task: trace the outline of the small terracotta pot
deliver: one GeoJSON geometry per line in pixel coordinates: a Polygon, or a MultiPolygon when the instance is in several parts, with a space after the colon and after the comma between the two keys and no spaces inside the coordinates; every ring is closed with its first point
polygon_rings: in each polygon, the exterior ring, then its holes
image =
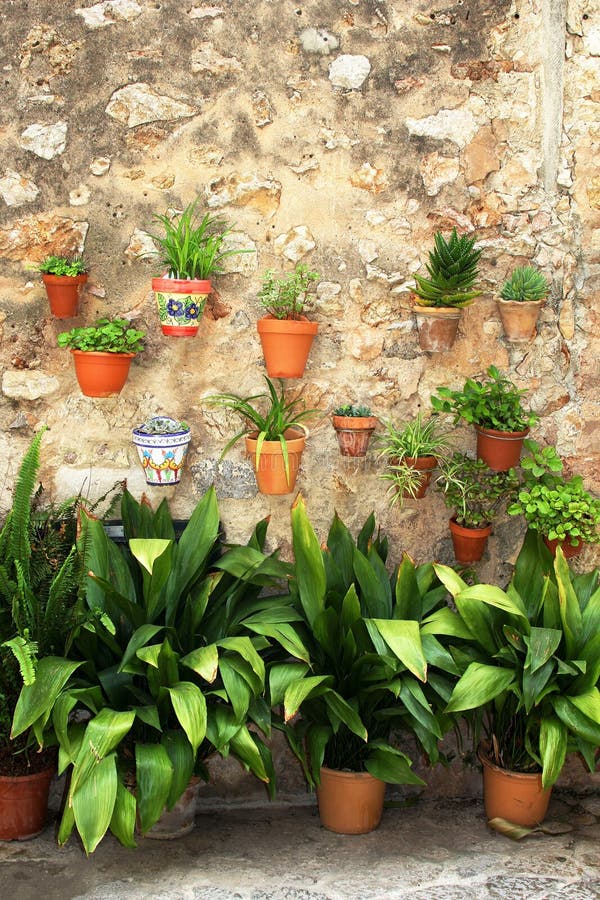
{"type": "Polygon", "coordinates": [[[519,432],[506,432],[489,429],[474,425],[477,435],[477,457],[482,460],[494,471],[507,471],[511,468],[519,465],[523,443],[529,432],[528,428],[519,432]]]}
{"type": "Polygon", "coordinates": [[[270,378],[298,378],[303,376],[311,346],[318,329],[318,323],[312,322],[302,316],[297,320],[286,319],[280,320],[269,314],[258,320],[257,327],[261,342],[268,374],[270,378]]]}
{"type": "Polygon", "coordinates": [[[550,540],[547,536],[542,535],[543,541],[550,551],[553,557],[555,556],[557,547],[560,546],[563,553],[566,559],[577,557],[581,552],[583,548],[583,543],[580,539],[580,543],[576,546],[567,541],[562,541],[558,539],[554,539],[550,540]]]}
{"type": "Polygon", "coordinates": [[[51,781],[55,772],[54,767],[34,774],[14,777],[0,776],[0,840],[24,840],[34,837],[43,830],[46,820],[49,790],[51,781]]]}
{"type": "Polygon", "coordinates": [[[247,452],[255,469],[257,484],[260,492],[267,495],[281,495],[291,493],[294,489],[303,450],[305,446],[306,436],[300,428],[290,428],[284,434],[287,444],[289,464],[289,482],[286,476],[284,461],[280,441],[264,441],[257,467],[256,462],[256,453],[258,432],[254,432],[246,436],[245,440],[247,452]]]}
{"type": "Polygon", "coordinates": [[[424,456],[415,458],[407,457],[404,458],[403,463],[408,466],[412,467],[421,472],[420,485],[417,491],[412,495],[405,491],[402,495],[407,499],[422,499],[425,495],[433,473],[437,465],[437,458],[433,456],[424,456]]]}
{"type": "Polygon", "coordinates": [[[512,823],[526,827],[534,826],[542,822],[546,814],[551,796],[551,789],[542,789],[542,773],[521,773],[503,769],[495,765],[488,757],[484,748],[480,747],[477,752],[483,768],[484,807],[488,820],[498,817],[504,818],[512,823]]]}
{"type": "Polygon", "coordinates": [[[82,392],[85,396],[105,398],[119,394],[127,379],[131,362],[136,354],[132,353],[116,353],[89,351],[71,350],[74,362],[76,376],[82,392]]]}
{"type": "Polygon", "coordinates": [[[371,436],[377,425],[378,421],[376,417],[357,417],[332,415],[332,423],[336,432],[341,455],[352,457],[365,457],[371,436]]]}
{"type": "Polygon", "coordinates": [[[497,304],[506,339],[511,342],[520,343],[530,341],[536,335],[536,326],[540,310],[544,304],[544,300],[536,301],[526,301],[522,302],[497,298],[497,304]]]}
{"type": "Polygon", "coordinates": [[[60,319],[75,317],[78,313],[79,300],[82,287],[88,280],[87,273],[76,276],[59,276],[51,274],[42,273],[42,279],[46,289],[52,315],[60,319]]]}
{"type": "Polygon", "coordinates": [[[161,277],[152,279],[152,288],[155,293],[162,333],[169,336],[182,337],[190,337],[196,335],[208,296],[212,290],[211,281],[199,279],[178,279],[161,277]]]}
{"type": "Polygon", "coordinates": [[[329,830],[342,834],[364,834],[376,829],[381,821],[386,783],[365,772],[344,772],[322,767],[320,771],[320,785],[317,789],[317,795],[321,824],[329,830]]]}
{"type": "Polygon", "coordinates": [[[449,524],[453,545],[455,557],[457,562],[466,564],[480,561],[484,553],[488,538],[491,533],[491,524],[482,528],[467,528],[457,523],[454,517],[449,520],[449,524]]]}
{"type": "Polygon", "coordinates": [[[419,336],[419,342],[421,349],[430,352],[445,352],[451,349],[455,340],[459,323],[462,313],[461,309],[438,307],[425,307],[415,306],[414,310],[419,336]]]}

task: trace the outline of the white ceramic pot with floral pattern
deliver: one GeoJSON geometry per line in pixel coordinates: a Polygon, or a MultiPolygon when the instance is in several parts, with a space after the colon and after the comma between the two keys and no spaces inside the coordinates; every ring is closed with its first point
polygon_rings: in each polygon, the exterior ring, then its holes
{"type": "Polygon", "coordinates": [[[154,416],[133,430],[133,442],[137,449],[139,459],[145,474],[147,484],[157,486],[167,486],[179,483],[181,473],[187,454],[192,432],[187,424],[165,416],[154,416]]]}

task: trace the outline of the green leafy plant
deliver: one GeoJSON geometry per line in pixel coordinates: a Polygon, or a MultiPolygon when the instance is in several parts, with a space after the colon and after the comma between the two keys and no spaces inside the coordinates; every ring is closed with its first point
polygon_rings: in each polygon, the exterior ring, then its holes
{"type": "Polygon", "coordinates": [[[160,264],[166,268],[169,277],[180,279],[209,279],[211,275],[223,273],[222,261],[229,256],[255,251],[247,249],[223,249],[223,243],[232,228],[224,219],[205,213],[201,218],[198,208],[200,201],[199,196],[187,206],[182,212],[173,214],[169,212],[154,215],[153,220],[162,226],[164,233],[159,235],[151,234],[152,239],[159,245],[160,264]]]}
{"type": "Polygon", "coordinates": [[[502,504],[511,501],[516,495],[519,482],[514,470],[499,472],[492,470],[481,460],[476,460],[456,451],[451,457],[441,461],[439,474],[436,480],[436,489],[442,493],[445,505],[454,512],[457,523],[467,528],[480,528],[491,524],[498,515],[502,504]]]}
{"type": "Polygon", "coordinates": [[[420,412],[414,418],[397,427],[390,421],[384,422],[385,430],[377,439],[379,448],[378,455],[386,461],[386,471],[379,476],[390,483],[387,494],[391,506],[397,503],[401,506],[406,497],[415,497],[422,486],[423,473],[415,468],[414,460],[424,457],[435,457],[436,460],[447,456],[449,449],[448,435],[440,425],[438,417],[434,415],[425,420],[420,412]]]}
{"type": "Polygon", "coordinates": [[[306,264],[298,263],[294,270],[279,278],[275,278],[274,271],[270,269],[265,271],[261,288],[258,294],[258,298],[262,306],[277,319],[299,319],[309,301],[310,296],[308,292],[311,282],[317,281],[319,277],[318,273],[310,270],[306,264]]]}
{"type": "Polygon", "coordinates": [[[549,289],[548,282],[542,274],[532,266],[515,267],[508,279],[503,284],[500,294],[502,300],[522,302],[536,302],[542,300],[547,296],[549,289]]]}
{"type": "Polygon", "coordinates": [[[581,543],[600,543],[598,528],[600,524],[600,500],[584,489],[582,476],[576,475],[568,479],[562,475],[563,464],[554,447],[541,447],[535,441],[527,440],[525,446],[529,454],[521,461],[522,473],[520,489],[517,496],[507,509],[509,515],[522,515],[530,526],[550,540],[557,540],[577,546],[581,543]]]}
{"type": "Polygon", "coordinates": [[[337,416],[355,418],[372,417],[372,412],[369,406],[363,405],[346,404],[336,407],[333,411],[333,415],[337,416]]]}
{"type": "Polygon", "coordinates": [[[434,612],[428,621],[432,627],[443,627],[455,637],[454,656],[463,671],[453,691],[446,709],[447,714],[464,716],[473,726],[476,744],[484,736],[493,762],[504,768],[520,772],[541,771],[543,787],[550,788],[561,773],[568,751],[579,752],[592,772],[596,766],[595,754],[600,742],[600,702],[597,684],[600,674],[600,595],[598,570],[582,576],[572,576],[560,548],[553,562],[537,533],[529,530],[517,561],[512,581],[505,591],[493,584],[468,585],[451,569],[437,564],[434,569],[453,597],[456,611],[434,612]]]}
{"type": "Polygon", "coordinates": [[[434,411],[453,414],[455,423],[462,419],[471,424],[488,429],[507,432],[517,432],[526,430],[538,421],[538,415],[523,407],[522,398],[527,392],[523,389],[519,389],[493,365],[487,369],[487,381],[482,381],[468,378],[461,390],[452,390],[443,386],[438,388],[438,396],[432,396],[431,401],[434,411]]]}
{"type": "Polygon", "coordinates": [[[463,234],[459,237],[454,227],[447,242],[440,231],[434,233],[434,250],[429,252],[429,262],[426,266],[429,278],[415,274],[416,285],[414,289],[415,302],[418,306],[431,307],[461,308],[470,304],[482,292],[473,288],[479,271],[478,266],[481,250],[475,248],[475,239],[463,234]]]}
{"type": "Polygon", "coordinates": [[[87,273],[87,267],[82,258],[73,258],[73,259],[51,255],[42,261],[37,268],[39,272],[59,276],[75,277],[87,273]]]}
{"type": "Polygon", "coordinates": [[[144,350],[143,339],[145,332],[134,329],[128,320],[121,318],[99,318],[94,325],[77,327],[58,335],[57,342],[59,347],[91,352],[130,353],[136,354],[144,350]]]}

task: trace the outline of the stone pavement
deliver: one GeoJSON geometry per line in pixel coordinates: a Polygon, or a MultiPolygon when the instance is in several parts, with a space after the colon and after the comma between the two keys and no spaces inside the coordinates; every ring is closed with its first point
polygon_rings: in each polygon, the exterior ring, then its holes
{"type": "Polygon", "coordinates": [[[436,900],[477,900],[487,898],[510,900],[591,900],[600,897],[600,796],[575,799],[566,794],[552,801],[549,819],[572,825],[570,833],[530,836],[518,843],[487,829],[480,800],[397,803],[386,809],[380,829],[365,836],[338,836],[321,828],[315,806],[223,806],[199,813],[195,831],[178,841],[162,842],[141,839],[137,850],[127,850],[109,837],[88,860],[74,838],[63,850],[56,847],[52,825],[38,838],[26,843],[0,843],[0,899],[5,900],[192,900],[436,900]]]}

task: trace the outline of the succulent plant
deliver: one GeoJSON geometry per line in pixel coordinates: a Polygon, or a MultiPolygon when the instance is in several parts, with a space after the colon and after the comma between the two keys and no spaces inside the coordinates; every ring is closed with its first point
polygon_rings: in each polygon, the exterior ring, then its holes
{"type": "Polygon", "coordinates": [[[515,267],[510,277],[505,281],[500,293],[501,299],[522,302],[531,302],[543,300],[547,295],[549,288],[547,280],[538,270],[531,266],[515,267]]]}
{"type": "Polygon", "coordinates": [[[372,417],[372,412],[369,406],[363,405],[346,404],[336,407],[333,411],[333,415],[345,417],[372,417]]]}
{"type": "Polygon", "coordinates": [[[464,235],[459,236],[454,227],[448,242],[439,231],[434,234],[434,250],[429,252],[429,262],[426,267],[430,277],[428,278],[415,274],[416,286],[414,290],[416,304],[425,307],[443,307],[460,308],[468,305],[482,292],[472,289],[478,274],[478,264],[482,251],[474,248],[475,238],[464,235]]]}
{"type": "Polygon", "coordinates": [[[154,416],[136,428],[136,431],[143,434],[159,435],[170,434],[175,434],[181,432],[188,432],[190,429],[188,424],[183,421],[179,421],[167,416],[154,416]]]}

